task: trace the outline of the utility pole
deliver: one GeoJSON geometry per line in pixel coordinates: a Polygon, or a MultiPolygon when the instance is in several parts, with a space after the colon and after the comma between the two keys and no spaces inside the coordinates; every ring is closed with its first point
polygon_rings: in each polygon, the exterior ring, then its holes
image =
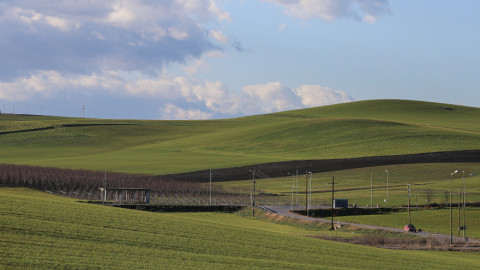
{"type": "Polygon", "coordinates": [[[298,170],[297,168],[295,176],[296,188],[296,205],[299,205],[299,192],[298,177],[298,170]]]}
{"type": "Polygon", "coordinates": [[[411,224],[411,220],[410,207],[410,185],[411,184],[407,183],[408,197],[408,224],[411,224]]]}
{"type": "Polygon", "coordinates": [[[85,118],[85,105],[82,105],[82,118],[85,118]]]}
{"type": "Polygon", "coordinates": [[[313,173],[310,172],[309,190],[309,208],[311,208],[312,204],[312,194],[311,196],[312,190],[312,183],[313,173]]]}
{"type": "Polygon", "coordinates": [[[332,189],[331,208],[331,230],[335,229],[334,228],[334,198],[335,198],[334,194],[335,190],[334,188],[335,184],[335,179],[333,175],[332,179],[332,183],[328,183],[332,185],[332,189]]]}
{"type": "Polygon", "coordinates": [[[452,229],[453,223],[452,225],[453,221],[452,219],[453,214],[452,205],[452,185],[453,173],[451,174],[450,197],[450,245],[454,244],[453,243],[452,229]]]}
{"type": "Polygon", "coordinates": [[[252,209],[252,215],[254,218],[255,214],[255,195],[256,191],[255,187],[256,183],[255,178],[255,170],[252,170],[252,176],[253,192],[252,209]]]}
{"type": "Polygon", "coordinates": [[[306,171],[305,175],[306,179],[305,192],[305,203],[306,211],[306,215],[309,216],[308,201],[308,171],[306,171]]]}
{"type": "Polygon", "coordinates": [[[389,171],[387,170],[384,171],[387,173],[387,195],[386,202],[388,206],[389,198],[389,171]]]}
{"type": "Polygon", "coordinates": [[[465,181],[464,176],[465,172],[464,170],[462,174],[463,192],[463,232],[464,240],[467,241],[468,241],[468,239],[466,235],[466,229],[467,231],[466,222],[466,217],[465,212],[466,204],[465,206],[466,198],[466,194],[465,181]]]}
{"type": "Polygon", "coordinates": [[[294,197],[295,181],[295,173],[292,173],[292,193],[291,197],[292,195],[291,200],[291,211],[293,212],[294,197]]]}
{"type": "Polygon", "coordinates": [[[210,205],[212,205],[212,172],[211,168],[209,172],[210,188],[209,193],[210,201],[210,205]]]}
{"type": "Polygon", "coordinates": [[[454,244],[453,243],[453,232],[452,228],[453,224],[453,217],[452,200],[452,189],[453,179],[453,175],[459,172],[460,171],[456,170],[455,171],[451,173],[450,190],[450,245],[454,244]]]}
{"type": "Polygon", "coordinates": [[[107,181],[106,170],[105,168],[104,183],[104,194],[103,198],[104,196],[103,200],[104,198],[103,204],[107,203],[106,202],[107,190],[107,181]]]}
{"type": "Polygon", "coordinates": [[[462,201],[462,189],[461,187],[457,188],[459,189],[459,203],[457,204],[458,208],[458,221],[457,232],[457,236],[460,236],[460,224],[461,210],[460,206],[462,201]]]}
{"type": "Polygon", "coordinates": [[[371,198],[370,207],[373,207],[373,172],[371,172],[371,198]]]}

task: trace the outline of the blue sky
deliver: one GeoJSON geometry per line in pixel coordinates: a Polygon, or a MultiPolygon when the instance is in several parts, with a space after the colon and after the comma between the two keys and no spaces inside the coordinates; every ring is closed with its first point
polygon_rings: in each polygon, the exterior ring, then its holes
{"type": "Polygon", "coordinates": [[[59,0],[7,0],[0,3],[0,111],[8,113],[24,113],[69,116],[81,116],[85,104],[85,117],[127,119],[201,119],[226,118],[370,99],[408,99],[450,103],[478,107],[480,99],[479,85],[480,39],[478,33],[480,1],[473,1],[301,0],[187,0],[154,1],[150,0],[75,1],[59,0]]]}

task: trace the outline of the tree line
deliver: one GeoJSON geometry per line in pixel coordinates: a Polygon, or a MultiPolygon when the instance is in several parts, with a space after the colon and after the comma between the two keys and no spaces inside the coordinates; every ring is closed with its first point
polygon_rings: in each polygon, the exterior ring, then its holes
{"type": "MultiPolygon", "coordinates": [[[[43,167],[23,165],[0,164],[0,186],[19,187],[26,187],[49,192],[61,194],[69,196],[95,200],[100,200],[100,188],[105,186],[105,174],[107,188],[147,188],[151,189],[152,193],[159,197],[186,196],[207,196],[210,192],[210,187],[204,184],[192,182],[171,179],[166,177],[137,174],[83,170],[64,169],[49,167],[43,167]]],[[[222,187],[216,185],[212,187],[212,193],[217,194],[225,192],[222,187]]]]}

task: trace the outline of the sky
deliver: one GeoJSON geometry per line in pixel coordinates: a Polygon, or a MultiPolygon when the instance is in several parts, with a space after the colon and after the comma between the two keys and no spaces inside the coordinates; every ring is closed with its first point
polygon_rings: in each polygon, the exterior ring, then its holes
{"type": "Polygon", "coordinates": [[[213,119],[238,117],[370,99],[398,99],[419,100],[479,107],[480,95],[480,37],[478,33],[480,1],[474,0],[451,1],[427,0],[163,0],[0,0],[0,112],[114,119],[213,119]]]}

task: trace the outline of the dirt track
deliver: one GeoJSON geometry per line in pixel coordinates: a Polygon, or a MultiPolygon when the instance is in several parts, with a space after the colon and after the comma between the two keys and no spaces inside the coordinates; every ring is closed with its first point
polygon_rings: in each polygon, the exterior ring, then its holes
{"type": "MultiPolygon", "coordinates": [[[[261,206],[259,207],[268,212],[287,217],[295,219],[299,219],[311,221],[320,222],[330,223],[332,220],[327,219],[307,217],[307,216],[300,215],[290,212],[292,206],[278,205],[270,205],[266,206],[261,206]]],[[[342,226],[346,225],[364,228],[375,230],[382,230],[402,233],[404,228],[393,228],[373,225],[359,224],[347,222],[334,222],[334,224],[339,224],[342,226]]],[[[434,233],[422,231],[414,234],[422,237],[426,237],[440,239],[447,241],[450,239],[450,235],[434,233]]],[[[453,243],[463,243],[465,242],[463,237],[459,237],[453,236],[453,243]]],[[[469,238],[468,241],[470,243],[475,243],[480,244],[480,240],[478,239],[469,238]]],[[[293,210],[303,210],[306,208],[303,206],[294,206],[293,210]]]]}

